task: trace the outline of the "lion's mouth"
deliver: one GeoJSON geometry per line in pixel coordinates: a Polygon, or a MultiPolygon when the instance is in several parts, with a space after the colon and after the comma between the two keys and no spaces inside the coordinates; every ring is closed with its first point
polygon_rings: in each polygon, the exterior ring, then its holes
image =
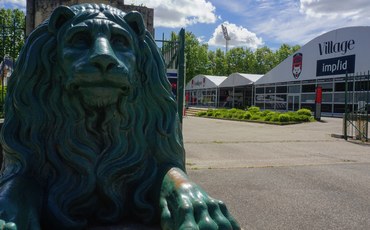
{"type": "Polygon", "coordinates": [[[86,84],[71,84],[67,85],[67,90],[71,92],[73,96],[74,95],[79,95],[83,103],[90,106],[99,108],[115,104],[130,95],[131,90],[129,86],[125,84],[114,84],[107,82],[92,83],[88,83],[84,82],[86,84]]]}
{"type": "Polygon", "coordinates": [[[130,93],[130,87],[128,86],[123,86],[119,87],[115,86],[110,86],[92,85],[88,86],[84,85],[84,86],[77,85],[73,85],[72,88],[72,90],[76,92],[79,91],[83,92],[85,91],[89,91],[94,92],[97,94],[102,94],[102,96],[108,96],[113,93],[119,91],[119,93],[123,96],[128,96],[130,93]]]}

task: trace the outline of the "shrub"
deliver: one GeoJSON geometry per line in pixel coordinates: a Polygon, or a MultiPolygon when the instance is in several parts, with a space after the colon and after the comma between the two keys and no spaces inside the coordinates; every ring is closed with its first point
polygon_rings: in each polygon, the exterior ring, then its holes
{"type": "Polygon", "coordinates": [[[202,117],[206,115],[208,113],[205,111],[201,111],[197,113],[196,112],[196,116],[202,117]]]}
{"type": "Polygon", "coordinates": [[[243,119],[244,115],[245,114],[239,113],[238,112],[237,118],[241,120],[243,119]]]}
{"type": "Polygon", "coordinates": [[[233,113],[232,114],[237,112],[238,110],[235,108],[233,108],[229,110],[229,113],[233,113]]]}
{"type": "Polygon", "coordinates": [[[279,120],[279,116],[283,114],[277,114],[273,116],[272,115],[271,121],[274,122],[278,122],[279,120]]]}
{"type": "Polygon", "coordinates": [[[310,110],[308,109],[299,109],[297,112],[298,115],[304,115],[309,117],[313,115],[312,114],[310,110]]]}
{"type": "Polygon", "coordinates": [[[271,113],[273,112],[269,110],[265,110],[261,112],[261,116],[263,117],[267,116],[270,112],[271,113]]]}
{"type": "Polygon", "coordinates": [[[252,106],[248,108],[248,111],[253,114],[254,113],[260,112],[260,108],[255,106],[252,106]]]}
{"type": "Polygon", "coordinates": [[[218,118],[216,117],[222,117],[222,113],[220,111],[216,111],[214,114],[214,117],[218,118]]]}
{"type": "Polygon", "coordinates": [[[232,114],[228,113],[225,113],[223,117],[229,119],[233,118],[232,117],[232,114]]]}
{"type": "Polygon", "coordinates": [[[280,114],[278,118],[279,121],[282,122],[289,122],[290,118],[291,117],[287,114],[280,114]]]}
{"type": "Polygon", "coordinates": [[[252,114],[250,119],[253,120],[259,120],[261,118],[260,114],[256,113],[254,114],[252,114]]]}
{"type": "Polygon", "coordinates": [[[246,111],[243,115],[243,119],[245,120],[247,120],[251,119],[251,113],[247,111],[247,113],[246,111]]]}
{"type": "Polygon", "coordinates": [[[312,116],[302,115],[298,115],[298,117],[299,121],[303,122],[307,122],[310,121],[310,117],[312,116]]]}
{"type": "Polygon", "coordinates": [[[212,117],[214,115],[214,111],[212,110],[207,110],[206,114],[208,117],[212,117]]]}
{"type": "Polygon", "coordinates": [[[277,122],[279,121],[279,117],[280,113],[276,112],[272,112],[268,114],[264,117],[265,122],[266,121],[277,122]]]}

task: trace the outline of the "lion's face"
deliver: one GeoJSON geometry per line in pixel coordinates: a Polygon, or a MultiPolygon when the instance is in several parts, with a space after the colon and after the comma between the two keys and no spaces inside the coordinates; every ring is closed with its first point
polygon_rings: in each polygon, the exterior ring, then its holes
{"type": "Polygon", "coordinates": [[[74,25],[67,24],[63,30],[65,30],[65,35],[58,38],[57,54],[57,61],[61,67],[66,77],[66,89],[74,95],[78,96],[84,104],[94,107],[101,107],[113,104],[129,95],[136,73],[136,62],[134,44],[133,46],[134,39],[128,29],[123,26],[109,20],[100,14],[94,18],[86,20],[74,25]]]}

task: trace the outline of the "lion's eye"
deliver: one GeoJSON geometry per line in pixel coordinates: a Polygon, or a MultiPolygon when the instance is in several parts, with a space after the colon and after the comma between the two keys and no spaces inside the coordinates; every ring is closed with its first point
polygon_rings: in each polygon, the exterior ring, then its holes
{"type": "Polygon", "coordinates": [[[80,32],[73,35],[74,36],[70,39],[70,43],[74,46],[78,48],[86,48],[90,46],[91,40],[90,36],[86,33],[80,32]]]}
{"type": "Polygon", "coordinates": [[[129,45],[129,41],[124,36],[116,35],[112,35],[111,40],[110,38],[111,45],[117,48],[127,48],[129,45]]]}

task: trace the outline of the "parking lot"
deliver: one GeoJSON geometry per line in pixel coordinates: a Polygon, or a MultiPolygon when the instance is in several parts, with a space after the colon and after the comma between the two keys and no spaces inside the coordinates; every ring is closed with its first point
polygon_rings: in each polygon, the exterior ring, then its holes
{"type": "Polygon", "coordinates": [[[317,122],[283,126],[192,117],[185,117],[183,125],[184,140],[187,157],[187,166],[190,177],[199,184],[214,197],[223,200],[244,229],[370,229],[370,145],[347,141],[330,136],[334,134],[342,134],[342,119],[336,118],[323,118],[323,122],[317,122]]]}

